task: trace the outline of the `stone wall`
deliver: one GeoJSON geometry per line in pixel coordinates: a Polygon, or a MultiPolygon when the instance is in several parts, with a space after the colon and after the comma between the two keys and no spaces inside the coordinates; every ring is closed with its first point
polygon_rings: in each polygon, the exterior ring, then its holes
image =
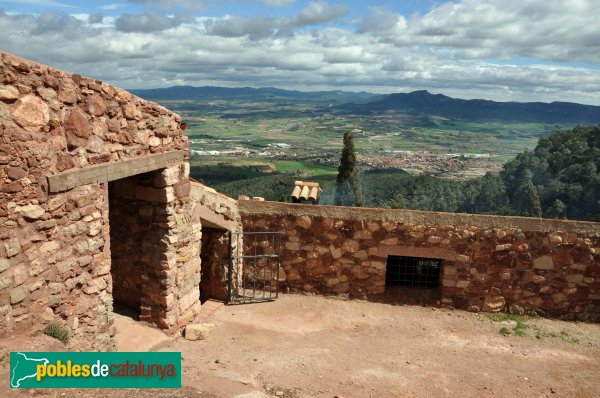
{"type": "Polygon", "coordinates": [[[169,179],[180,181],[186,174],[186,165],[181,165],[166,169],[142,174],[109,183],[110,211],[110,235],[112,259],[111,272],[113,283],[113,298],[116,304],[122,304],[138,312],[140,320],[151,323],[175,333],[182,325],[178,324],[194,317],[198,310],[198,289],[200,277],[200,224],[188,222],[186,213],[191,211],[192,202],[185,206],[179,214],[173,212],[171,205],[166,201],[148,194],[148,190],[157,190],[164,186],[165,181],[169,179]]]}
{"type": "Polygon", "coordinates": [[[238,205],[237,201],[215,190],[196,181],[191,181],[191,199],[193,203],[193,209],[192,218],[203,220],[203,224],[211,228],[236,231],[241,230],[241,217],[239,213],[238,205]]]}
{"type": "Polygon", "coordinates": [[[384,293],[387,257],[393,255],[441,259],[440,294],[442,305],[474,311],[497,311],[530,312],[569,319],[600,321],[600,223],[412,211],[304,205],[271,202],[239,201],[245,231],[283,231],[281,285],[283,289],[324,294],[347,294],[366,298],[384,293]]]}
{"type": "MultiPolygon", "coordinates": [[[[198,220],[202,225],[201,273],[200,290],[202,300],[213,299],[224,301],[228,301],[228,272],[230,249],[229,232],[242,232],[241,217],[239,213],[237,201],[222,194],[200,183],[193,181],[190,195],[195,208],[192,213],[193,220],[198,220]]],[[[231,245],[234,253],[241,251],[241,246],[238,250],[238,242],[242,242],[242,238],[234,239],[231,245]]]]}
{"type": "Polygon", "coordinates": [[[228,299],[228,279],[229,251],[229,231],[218,229],[208,228],[204,228],[203,231],[201,255],[202,265],[201,279],[200,288],[201,300],[213,299],[226,302],[228,299]]]}
{"type": "Polygon", "coordinates": [[[179,116],[154,103],[143,100],[100,81],[60,71],[0,51],[0,334],[42,327],[52,321],[69,327],[71,338],[69,344],[76,349],[109,349],[113,348],[111,255],[110,240],[111,222],[117,232],[126,222],[131,232],[148,222],[152,227],[153,238],[158,244],[140,260],[152,265],[150,272],[139,275],[146,285],[140,298],[141,310],[146,319],[176,334],[199,310],[197,277],[199,269],[200,223],[192,220],[192,203],[189,198],[187,138],[181,134],[179,116]],[[131,176],[124,194],[115,196],[112,203],[124,218],[119,226],[117,217],[109,218],[109,195],[107,181],[89,182],[53,194],[49,194],[48,177],[79,170],[84,171],[154,154],[182,151],[184,159],[152,173],[152,180],[137,181],[131,176]],[[129,200],[134,200],[138,213],[123,215],[129,200]]]}

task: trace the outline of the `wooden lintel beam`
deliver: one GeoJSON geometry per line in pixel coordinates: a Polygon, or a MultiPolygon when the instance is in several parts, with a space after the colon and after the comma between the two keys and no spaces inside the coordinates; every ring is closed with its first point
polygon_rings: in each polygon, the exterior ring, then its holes
{"type": "Polygon", "coordinates": [[[184,151],[169,151],[171,152],[147,155],[129,160],[109,163],[66,171],[55,175],[47,176],[49,189],[50,194],[65,191],[73,188],[79,186],[92,183],[103,183],[139,174],[164,168],[172,164],[178,163],[184,161],[184,151]]]}

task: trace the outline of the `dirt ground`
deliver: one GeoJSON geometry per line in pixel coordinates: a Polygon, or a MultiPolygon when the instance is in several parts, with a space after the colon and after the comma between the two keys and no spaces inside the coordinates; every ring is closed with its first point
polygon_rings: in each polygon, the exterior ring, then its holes
{"type": "MultiPolygon", "coordinates": [[[[208,340],[191,342],[182,338],[165,340],[153,349],[160,351],[182,351],[184,390],[106,390],[102,391],[82,390],[24,391],[8,390],[8,381],[0,385],[0,397],[42,396],[113,397],[129,396],[160,397],[241,397],[246,398],[276,396],[293,397],[547,397],[600,397],[600,325],[557,321],[538,318],[519,318],[472,313],[429,307],[393,305],[373,302],[284,294],[275,302],[224,307],[209,320],[217,326],[208,340]]],[[[1,340],[0,351],[16,350],[24,338],[1,340]]],[[[0,362],[0,377],[8,380],[7,360],[0,362]]]]}

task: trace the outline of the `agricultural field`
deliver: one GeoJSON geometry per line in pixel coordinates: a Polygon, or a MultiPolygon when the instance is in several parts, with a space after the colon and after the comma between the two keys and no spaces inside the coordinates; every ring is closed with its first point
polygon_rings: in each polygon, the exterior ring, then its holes
{"type": "Polygon", "coordinates": [[[481,176],[488,171],[498,171],[503,164],[525,149],[533,149],[539,138],[554,131],[569,128],[565,125],[536,123],[516,123],[489,121],[481,122],[457,120],[431,116],[415,116],[391,112],[375,115],[340,114],[323,105],[292,101],[181,100],[161,100],[163,105],[180,113],[188,127],[186,132],[189,137],[193,177],[216,186],[225,183],[281,173],[306,178],[330,180],[335,175],[344,132],[353,130],[359,164],[362,170],[397,170],[402,173],[425,174],[452,179],[466,179],[481,176]]]}

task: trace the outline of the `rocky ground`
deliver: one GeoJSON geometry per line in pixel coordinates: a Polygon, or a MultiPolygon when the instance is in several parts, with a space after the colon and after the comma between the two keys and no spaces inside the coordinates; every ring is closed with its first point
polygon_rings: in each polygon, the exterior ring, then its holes
{"type": "MultiPolygon", "coordinates": [[[[597,397],[600,389],[600,325],[498,315],[480,314],[429,307],[394,305],[362,301],[348,301],[312,296],[284,295],[276,302],[224,307],[209,320],[217,326],[206,341],[188,341],[182,338],[166,340],[151,349],[182,352],[184,389],[175,391],[119,390],[9,391],[5,382],[0,387],[0,397],[40,396],[111,397],[131,396],[158,397],[258,397],[273,396],[296,397],[515,397],[597,397]]],[[[23,335],[0,341],[1,377],[6,381],[8,377],[7,351],[25,347],[30,350],[55,349],[58,343],[40,336],[33,339],[23,335]]],[[[127,332],[127,326],[120,326],[118,335],[127,332]]]]}

